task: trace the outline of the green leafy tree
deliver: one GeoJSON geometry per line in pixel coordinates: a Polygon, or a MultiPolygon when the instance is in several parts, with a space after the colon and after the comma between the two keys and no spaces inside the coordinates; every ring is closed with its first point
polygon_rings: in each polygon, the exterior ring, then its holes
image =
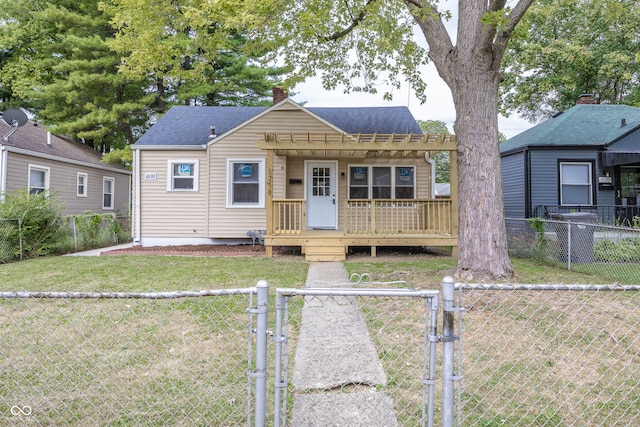
{"type": "Polygon", "coordinates": [[[581,94],[596,94],[602,103],[640,105],[640,63],[639,59],[640,41],[638,26],[640,19],[640,3],[636,0],[540,0],[531,7],[519,28],[518,35],[511,40],[502,65],[505,80],[500,88],[504,111],[514,111],[533,121],[541,120],[572,106],[581,94]]]}
{"type": "Polygon", "coordinates": [[[280,60],[295,73],[286,81],[290,84],[319,73],[327,90],[343,87],[345,91],[377,91],[374,82],[384,79],[393,88],[399,87],[400,76],[410,83],[420,98],[424,99],[425,84],[421,78],[421,66],[429,61],[433,62],[439,74],[450,88],[457,115],[453,130],[456,135],[459,200],[459,254],[456,272],[459,279],[468,280],[485,276],[512,278],[513,271],[508,255],[503,205],[498,138],[498,88],[501,78],[501,62],[511,36],[533,0],[520,0],[506,5],[506,0],[467,0],[457,2],[457,28],[454,40],[444,24],[450,12],[440,9],[440,2],[423,0],[371,0],[363,1],[299,0],[243,2],[245,9],[234,14],[241,19],[250,20],[255,30],[253,38],[261,48],[273,49],[280,60]],[[428,45],[428,50],[421,48],[415,39],[422,36],[428,45]],[[414,28],[418,29],[419,35],[413,33],[414,28]]]}
{"type": "Polygon", "coordinates": [[[272,88],[282,73],[282,68],[263,66],[259,61],[263,51],[247,56],[242,49],[246,40],[242,28],[234,29],[219,20],[227,15],[227,20],[232,10],[218,10],[213,3],[200,0],[113,0],[112,4],[103,3],[102,8],[114,16],[112,23],[117,32],[110,46],[122,56],[121,72],[130,77],[145,76],[150,77],[156,96],[156,109],[163,112],[169,103],[178,103],[196,105],[264,105],[270,102],[272,88]]]}
{"type": "Polygon", "coordinates": [[[7,105],[26,108],[35,114],[37,120],[49,125],[53,132],[80,139],[102,152],[108,152],[134,142],[171,103],[199,105],[256,105],[269,103],[272,88],[282,72],[281,68],[261,66],[258,60],[260,53],[250,57],[240,50],[245,40],[243,32],[204,18],[203,12],[212,10],[206,4],[188,0],[167,0],[141,1],[117,0],[113,3],[96,0],[0,0],[0,96],[7,105]]]}
{"type": "MultiPolygon", "coordinates": [[[[436,175],[435,179],[436,183],[450,183],[450,155],[449,151],[442,151],[431,153],[431,157],[435,163],[436,175]]],[[[418,124],[423,133],[428,134],[448,134],[450,133],[445,122],[436,120],[417,120],[418,124]]]]}
{"type": "Polygon", "coordinates": [[[133,153],[131,147],[128,145],[123,148],[114,150],[107,153],[103,156],[102,161],[103,163],[120,165],[125,167],[131,170],[132,166],[133,158],[133,153]]]}
{"type": "Polygon", "coordinates": [[[53,132],[81,139],[98,150],[105,151],[110,147],[120,147],[132,142],[148,120],[144,107],[150,102],[145,90],[145,79],[127,77],[118,73],[119,56],[110,50],[107,42],[114,36],[109,21],[110,17],[98,9],[98,0],[80,0],[76,1],[60,0],[0,0],[0,21],[4,23],[0,28],[0,48],[8,52],[0,74],[0,84],[4,87],[10,87],[14,98],[20,100],[35,113],[37,119],[50,126],[53,132]]]}

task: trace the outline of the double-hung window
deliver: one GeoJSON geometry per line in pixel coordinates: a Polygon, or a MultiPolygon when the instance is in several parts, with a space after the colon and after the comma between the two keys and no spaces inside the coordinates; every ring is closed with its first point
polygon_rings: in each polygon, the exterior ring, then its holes
{"type": "Polygon", "coordinates": [[[88,174],[86,173],[78,172],[77,175],[77,197],[87,197],[87,190],[88,174]]]}
{"type": "Polygon", "coordinates": [[[593,205],[593,199],[592,162],[559,162],[560,188],[560,205],[593,205]]]}
{"type": "Polygon", "coordinates": [[[114,195],[115,179],[110,177],[103,177],[103,201],[102,208],[110,210],[114,208],[114,195]]]}
{"type": "Polygon", "coordinates": [[[49,188],[50,172],[50,168],[48,167],[32,165],[29,165],[29,177],[28,186],[30,194],[37,194],[46,193],[49,188]]]}
{"type": "Polygon", "coordinates": [[[414,199],[416,194],[415,166],[349,166],[349,199],[414,199]]]}
{"type": "Polygon", "coordinates": [[[228,160],[227,171],[228,190],[227,195],[227,206],[232,207],[264,207],[265,177],[265,164],[263,159],[248,160],[228,160]]]}
{"type": "Polygon", "coordinates": [[[184,159],[180,160],[168,160],[168,172],[167,191],[198,191],[198,170],[199,164],[198,160],[190,159],[184,159]]]}

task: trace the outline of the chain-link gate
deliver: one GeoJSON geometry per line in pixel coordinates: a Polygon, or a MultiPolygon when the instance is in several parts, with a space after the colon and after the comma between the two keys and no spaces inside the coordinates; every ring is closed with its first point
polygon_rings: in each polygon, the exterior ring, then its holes
{"type": "Polygon", "coordinates": [[[332,424],[380,426],[411,425],[433,426],[438,408],[436,404],[436,346],[439,341],[444,343],[443,375],[441,379],[443,406],[441,416],[443,426],[452,426],[454,419],[454,382],[462,377],[454,375],[454,344],[460,337],[455,335],[455,313],[460,311],[454,304],[454,284],[451,278],[443,280],[443,335],[437,335],[437,324],[440,290],[428,290],[337,287],[325,288],[276,289],[276,330],[273,339],[276,344],[275,389],[275,426],[319,426],[332,424]],[[296,311],[295,319],[302,319],[293,325],[290,320],[292,311],[296,311]],[[289,359],[292,348],[296,350],[294,361],[289,359]]]}

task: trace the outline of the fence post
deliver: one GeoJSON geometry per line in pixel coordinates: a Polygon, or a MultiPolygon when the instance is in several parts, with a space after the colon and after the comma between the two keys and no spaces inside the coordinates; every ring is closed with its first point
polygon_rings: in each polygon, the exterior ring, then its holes
{"type": "Polygon", "coordinates": [[[255,384],[255,416],[254,421],[256,427],[264,427],[266,422],[266,387],[267,383],[266,372],[267,350],[268,301],[269,297],[269,287],[268,282],[264,280],[260,280],[256,286],[257,299],[256,338],[256,357],[255,370],[254,374],[256,379],[255,384]]]}
{"type": "Polygon", "coordinates": [[[23,258],[23,239],[22,226],[22,222],[21,218],[18,218],[19,239],[20,259],[22,262],[23,258]]]}
{"type": "Polygon", "coordinates": [[[572,235],[571,228],[572,230],[572,225],[570,220],[568,220],[567,223],[567,234],[568,232],[567,238],[568,242],[567,246],[568,250],[567,259],[567,270],[571,270],[572,247],[572,235]]]}
{"type": "Polygon", "coordinates": [[[452,427],[454,418],[454,341],[456,338],[454,335],[455,289],[455,283],[452,277],[446,275],[441,282],[443,301],[443,334],[442,338],[443,344],[443,358],[442,367],[443,371],[442,406],[442,427],[452,427]]]}
{"type": "Polygon", "coordinates": [[[74,252],[78,252],[77,233],[76,221],[76,217],[74,216],[72,216],[72,227],[74,246],[74,252]]]}

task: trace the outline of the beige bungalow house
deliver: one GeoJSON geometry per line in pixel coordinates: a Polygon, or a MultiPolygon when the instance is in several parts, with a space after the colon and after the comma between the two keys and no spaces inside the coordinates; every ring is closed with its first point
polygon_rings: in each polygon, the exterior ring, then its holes
{"type": "Polygon", "coordinates": [[[270,257],[274,247],[300,247],[308,260],[343,260],[350,246],[369,246],[374,257],[378,246],[458,246],[456,187],[452,184],[451,199],[435,198],[434,166],[428,152],[450,150],[455,165],[455,141],[453,136],[423,135],[408,109],[404,107],[354,108],[305,108],[274,89],[274,105],[270,107],[210,107],[174,106],[134,144],[133,241],[141,246],[216,244],[247,242],[247,236],[259,234],[270,257]]]}
{"type": "Polygon", "coordinates": [[[63,204],[63,215],[76,215],[88,210],[95,213],[112,213],[120,217],[128,218],[130,213],[131,171],[119,166],[106,164],[101,161],[102,155],[93,149],[77,141],[51,134],[45,127],[29,120],[17,129],[10,125],[4,120],[0,120],[0,198],[16,190],[27,189],[32,193],[50,192],[63,204]]]}

